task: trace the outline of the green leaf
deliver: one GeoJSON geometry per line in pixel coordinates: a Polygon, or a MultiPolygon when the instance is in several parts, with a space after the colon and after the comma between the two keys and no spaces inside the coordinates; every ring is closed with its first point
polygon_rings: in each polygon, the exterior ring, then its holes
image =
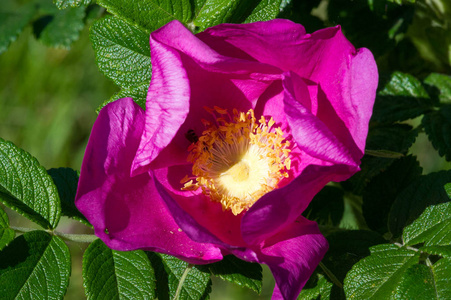
{"type": "Polygon", "coordinates": [[[272,19],[276,18],[280,11],[279,12],[281,1],[282,0],[261,0],[260,2],[251,13],[245,20],[244,22],[247,23],[262,21],[272,20],[272,19]]]}
{"type": "Polygon", "coordinates": [[[82,5],[87,6],[91,3],[91,0],[53,0],[53,1],[58,8],[59,9],[65,9],[69,7],[78,7],[82,5]]]}
{"type": "Polygon", "coordinates": [[[428,253],[428,254],[437,255],[444,257],[451,257],[451,245],[447,245],[443,246],[424,246],[419,248],[420,251],[428,253]]]}
{"type": "MultiPolygon", "coordinates": [[[[406,154],[418,135],[418,130],[406,124],[374,124],[370,126],[366,148],[374,150],[387,150],[403,154],[406,154]]],[[[388,168],[395,160],[394,158],[389,158],[375,157],[366,155],[362,158],[361,171],[357,173],[349,180],[341,184],[347,189],[351,189],[355,194],[361,195],[365,188],[372,178],[379,174],[388,168]]]]}
{"type": "Polygon", "coordinates": [[[10,228],[9,227],[9,220],[8,216],[0,206],[0,250],[1,250],[13,240],[15,236],[15,231],[10,228]]]}
{"type": "Polygon", "coordinates": [[[190,0],[168,0],[164,1],[154,0],[128,1],[130,0],[98,0],[97,4],[104,7],[112,14],[120,18],[125,20],[129,23],[134,25],[149,33],[157,29],[175,19],[185,23],[189,22],[192,17],[192,12],[190,2],[190,0]]]}
{"type": "Polygon", "coordinates": [[[74,202],[78,184],[79,174],[75,170],[68,168],[52,168],[47,171],[52,178],[57,188],[59,196],[61,202],[62,212],[61,210],[62,215],[75,219],[89,226],[91,226],[89,222],[86,219],[78,210],[75,206],[74,202]]]}
{"type": "Polygon", "coordinates": [[[318,224],[323,225],[337,226],[340,222],[343,216],[344,210],[344,200],[343,198],[344,194],[343,190],[336,187],[326,186],[314,197],[310,204],[304,212],[303,215],[309,219],[317,222],[318,224]]]}
{"type": "Polygon", "coordinates": [[[451,279],[451,258],[443,258],[439,260],[433,264],[432,269],[434,276],[436,287],[436,291],[439,296],[438,300],[439,299],[449,299],[451,292],[450,277],[451,279]]]}
{"type": "Polygon", "coordinates": [[[85,288],[85,292],[88,299],[155,299],[155,278],[153,270],[145,253],[140,250],[124,252],[109,249],[101,240],[95,240],[86,250],[83,257],[83,284],[85,288]]]}
{"type": "Polygon", "coordinates": [[[143,109],[147,108],[146,107],[146,101],[147,93],[149,86],[149,82],[144,82],[140,84],[139,85],[128,88],[124,88],[119,91],[119,92],[115,94],[110,98],[105,101],[97,108],[96,112],[99,113],[102,108],[108,104],[117,100],[118,99],[126,97],[130,97],[143,109]]]}
{"type": "Polygon", "coordinates": [[[176,258],[168,255],[158,253],[146,252],[153,266],[157,280],[157,296],[159,300],[174,299],[176,293],[179,287],[179,299],[182,300],[208,299],[211,287],[210,273],[203,271],[202,266],[194,266],[176,258]],[[183,282],[180,281],[184,278],[183,282]]]}
{"type": "MultiPolygon", "coordinates": [[[[347,37],[353,45],[369,47],[376,59],[387,54],[396,47],[398,48],[397,41],[406,33],[416,9],[412,6],[405,6],[401,7],[384,1],[358,1],[334,0],[329,3],[327,7],[328,21],[332,24],[340,24],[347,37]]],[[[396,70],[396,67],[390,66],[392,70],[396,70]]]]}
{"type": "Polygon", "coordinates": [[[425,210],[418,219],[404,229],[403,236],[403,240],[406,245],[413,245],[422,243],[426,246],[447,245],[451,245],[451,202],[441,204],[433,205],[426,208],[425,210]]]}
{"type": "Polygon", "coordinates": [[[211,264],[203,266],[199,266],[200,270],[208,269],[210,273],[232,283],[249,288],[259,294],[261,293],[262,285],[262,269],[260,265],[256,263],[252,263],[241,260],[232,255],[229,255],[224,257],[221,261],[211,264]]]}
{"type": "Polygon", "coordinates": [[[365,154],[368,155],[377,157],[388,158],[400,158],[404,156],[402,153],[395,152],[387,150],[375,150],[365,149],[365,154]]]}
{"type": "Polygon", "coordinates": [[[450,199],[451,199],[451,183],[448,183],[444,185],[444,187],[445,191],[450,199]]]}
{"type": "Polygon", "coordinates": [[[273,18],[277,15],[280,5],[280,0],[275,1],[267,0],[252,0],[248,1],[236,0],[206,0],[195,16],[193,21],[194,25],[202,30],[223,23],[234,23],[251,22],[259,20],[267,20],[273,18]]]}
{"type": "Polygon", "coordinates": [[[391,73],[391,77],[388,82],[384,87],[378,94],[381,95],[393,95],[409,97],[414,98],[429,98],[428,94],[422,85],[420,81],[410,74],[398,72],[391,73]]]}
{"type": "Polygon", "coordinates": [[[440,156],[445,156],[447,161],[451,161],[451,104],[443,106],[437,111],[432,112],[425,115],[422,120],[422,124],[429,139],[434,147],[434,148],[438,150],[440,156]]]}
{"type": "Polygon", "coordinates": [[[352,269],[347,275],[344,282],[344,288],[347,299],[391,299],[391,296],[401,280],[404,272],[412,265],[418,263],[419,259],[419,252],[403,248],[390,244],[384,244],[375,246],[370,248],[371,255],[355,264],[352,269]]]}
{"type": "Polygon", "coordinates": [[[37,160],[28,153],[17,147],[13,143],[5,141],[0,138],[0,200],[7,206],[19,212],[19,213],[43,227],[52,229],[56,227],[60,218],[61,210],[60,200],[55,186],[51,178],[37,160]]]}
{"type": "Polygon", "coordinates": [[[25,5],[13,12],[0,12],[0,54],[7,50],[11,42],[15,41],[18,36],[31,19],[36,11],[36,6],[31,4],[29,5],[25,5]]]}
{"type": "Polygon", "coordinates": [[[18,237],[0,252],[0,290],[4,299],[62,299],[66,291],[69,281],[71,266],[70,252],[67,246],[59,237],[51,235],[43,231],[33,231],[24,234],[18,237]]]}
{"type": "Polygon", "coordinates": [[[333,284],[326,279],[323,275],[318,273],[314,273],[309,280],[302,290],[297,300],[309,300],[314,299],[329,300],[331,295],[331,291],[333,284]]]}
{"type": "Polygon", "coordinates": [[[329,249],[323,260],[324,265],[336,276],[338,280],[342,282],[348,272],[354,264],[361,260],[361,259],[370,255],[370,247],[387,242],[380,235],[374,232],[366,230],[348,230],[344,231],[335,232],[326,236],[329,243],[329,249]]]}
{"type": "Polygon", "coordinates": [[[96,60],[99,68],[102,73],[120,87],[128,89],[145,84],[149,85],[151,76],[151,67],[149,38],[148,34],[128,24],[124,21],[114,17],[106,17],[97,21],[92,25],[90,33],[91,40],[96,54],[96,60]]]}
{"type": "Polygon", "coordinates": [[[433,92],[428,92],[434,94],[438,97],[440,102],[442,103],[451,104],[451,76],[443,74],[433,73],[431,73],[424,81],[425,84],[430,86],[436,89],[435,93],[433,92]]]}
{"type": "Polygon", "coordinates": [[[402,279],[394,295],[394,299],[403,299],[407,300],[412,299],[424,299],[431,300],[435,299],[440,300],[445,299],[449,299],[451,294],[451,286],[449,283],[449,278],[451,278],[451,259],[440,259],[438,262],[431,266],[423,265],[420,264],[409,267],[404,274],[402,279]]]}
{"type": "Polygon", "coordinates": [[[443,187],[447,183],[451,182],[451,171],[442,171],[421,176],[415,180],[405,189],[400,193],[393,204],[390,212],[388,225],[391,233],[396,237],[400,236],[404,227],[415,221],[425,210],[428,206],[436,204],[445,203],[449,201],[449,199],[443,187]]]}
{"type": "MultiPolygon", "coordinates": [[[[203,30],[209,27],[223,23],[231,22],[230,21],[236,13],[240,4],[241,0],[206,0],[193,21],[194,24],[199,27],[203,30]]],[[[256,2],[254,1],[248,1],[251,2],[256,2]]]]}
{"type": "Polygon", "coordinates": [[[445,299],[443,298],[439,298],[436,292],[435,282],[432,271],[428,266],[419,264],[411,266],[406,270],[400,283],[396,290],[393,298],[401,300],[402,299],[408,300],[409,299],[426,299],[430,300],[435,299],[445,299]]]}
{"type": "Polygon", "coordinates": [[[37,37],[44,45],[51,47],[57,47],[69,49],[73,42],[77,40],[83,27],[84,27],[85,7],[79,7],[75,8],[70,8],[58,11],[53,15],[43,17],[36,21],[34,25],[34,30],[37,37]]]}
{"type": "Polygon", "coordinates": [[[388,231],[387,227],[388,217],[391,207],[399,193],[407,187],[410,183],[421,175],[422,169],[414,156],[406,156],[394,162],[390,167],[373,178],[367,186],[363,194],[363,202],[362,209],[363,215],[369,228],[382,234],[388,231]]]}
{"type": "Polygon", "coordinates": [[[386,84],[383,90],[378,93],[375,103],[372,119],[373,121],[384,122],[390,122],[401,121],[417,117],[431,110],[433,105],[433,104],[426,91],[419,80],[409,74],[394,72],[391,77],[390,81],[386,84]]]}

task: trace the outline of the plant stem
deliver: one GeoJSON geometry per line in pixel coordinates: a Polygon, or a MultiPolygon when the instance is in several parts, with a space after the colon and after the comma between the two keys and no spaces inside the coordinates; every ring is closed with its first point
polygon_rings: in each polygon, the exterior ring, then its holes
{"type": "Polygon", "coordinates": [[[182,287],[187,276],[189,272],[193,267],[193,265],[191,264],[189,264],[182,275],[179,282],[175,295],[173,299],[174,300],[178,300],[181,292],[182,287]]]}
{"type": "MultiPolygon", "coordinates": [[[[90,234],[71,234],[54,231],[50,230],[45,230],[49,233],[60,237],[65,240],[70,241],[72,241],[82,243],[90,243],[97,239],[97,236],[90,234]]],[[[36,230],[40,230],[39,229],[31,228],[18,227],[10,226],[10,228],[18,232],[20,232],[24,233],[36,230]]]]}
{"type": "Polygon", "coordinates": [[[319,265],[326,275],[330,278],[332,282],[340,288],[342,289],[343,287],[342,283],[338,280],[334,274],[321,262],[320,261],[319,265]]]}
{"type": "Polygon", "coordinates": [[[65,240],[77,242],[82,243],[90,243],[97,239],[98,237],[94,235],[90,234],[68,234],[54,231],[53,234],[60,237],[65,240]]]}

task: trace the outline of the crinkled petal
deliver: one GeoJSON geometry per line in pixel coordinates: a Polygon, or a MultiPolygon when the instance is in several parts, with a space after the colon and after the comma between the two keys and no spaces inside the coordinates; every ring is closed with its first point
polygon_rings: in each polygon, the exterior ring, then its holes
{"type": "Polygon", "coordinates": [[[184,163],[187,154],[186,150],[191,142],[186,139],[185,135],[190,130],[194,130],[197,135],[201,135],[204,128],[201,122],[202,118],[212,120],[212,116],[203,108],[217,106],[230,110],[237,109],[242,112],[254,107],[259,97],[274,80],[280,80],[282,76],[281,69],[254,61],[228,57],[221,55],[195,36],[178,21],[173,21],[151,34],[150,41],[153,75],[147,97],[146,116],[146,124],[143,136],[133,166],[133,174],[138,174],[148,170],[163,167],[184,163]]]}
{"type": "MultiPolygon", "coordinates": [[[[311,156],[318,158],[331,163],[342,164],[354,166],[352,170],[354,173],[357,169],[358,162],[354,161],[348,147],[341,142],[327,126],[322,120],[317,117],[297,99],[302,99],[309,98],[309,92],[306,84],[295,74],[291,73],[285,77],[283,82],[285,94],[284,95],[284,111],[293,136],[298,148],[311,156]]],[[[348,130],[344,126],[342,130],[348,130]]],[[[329,116],[333,117],[332,111],[329,116]]],[[[324,104],[327,105],[326,100],[324,104]]]]}
{"type": "Polygon", "coordinates": [[[274,20],[266,22],[258,22],[251,24],[222,24],[206,30],[201,38],[217,51],[224,55],[230,55],[234,57],[250,57],[257,61],[277,67],[286,72],[292,71],[300,76],[318,84],[338,116],[344,122],[357,146],[363,153],[369,120],[371,116],[378,80],[377,67],[371,52],[364,48],[356,50],[352,44],[345,38],[339,26],[320,30],[310,34],[305,34],[304,28],[300,25],[287,20],[274,20]]]}
{"type": "Polygon", "coordinates": [[[308,220],[301,216],[294,222],[289,225],[272,237],[265,240],[263,247],[259,250],[232,250],[232,253],[243,259],[268,265],[275,279],[276,283],[272,299],[286,299],[284,300],[296,299],[305,284],[325,254],[328,248],[328,242],[320,232],[316,223],[308,220]]]}
{"type": "Polygon", "coordinates": [[[156,189],[153,179],[147,172],[134,177],[130,176],[131,165],[137,149],[144,126],[144,111],[129,98],[124,98],[111,103],[102,109],[94,125],[88,144],[82,166],[75,203],[78,209],[84,214],[94,227],[96,235],[102,239],[110,248],[118,250],[126,250],[143,249],[170,254],[193,263],[204,263],[216,261],[222,259],[221,251],[214,245],[197,243],[192,240],[179,228],[156,189]]]}
{"type": "Polygon", "coordinates": [[[146,100],[146,116],[144,129],[137,153],[136,157],[134,158],[132,171],[135,175],[147,171],[147,167],[171,141],[188,115],[190,104],[190,92],[189,83],[186,72],[181,61],[180,54],[176,51],[165,45],[154,42],[151,35],[150,43],[151,47],[152,77],[146,100]]]}

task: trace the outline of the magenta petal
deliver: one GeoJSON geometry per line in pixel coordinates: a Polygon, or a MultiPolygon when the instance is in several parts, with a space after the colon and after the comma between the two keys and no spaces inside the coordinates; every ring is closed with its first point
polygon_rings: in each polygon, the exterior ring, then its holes
{"type": "Polygon", "coordinates": [[[83,161],[75,203],[78,209],[84,214],[94,227],[96,235],[102,239],[110,248],[118,250],[127,250],[142,249],[167,253],[194,263],[206,263],[222,259],[221,251],[214,245],[196,243],[180,230],[158,193],[152,178],[147,172],[134,177],[130,177],[131,165],[140,140],[144,125],[144,111],[129,98],[124,98],[111,103],[102,109],[94,125],[83,161]]]}
{"type": "Polygon", "coordinates": [[[171,212],[172,215],[176,222],[179,224],[192,240],[205,243],[207,241],[222,246],[227,247],[228,245],[221,241],[215,236],[205,228],[199,225],[194,218],[180,207],[177,203],[169,194],[161,183],[154,177],[157,190],[161,197],[165,202],[171,212]]]}
{"type": "Polygon", "coordinates": [[[272,272],[275,279],[276,283],[272,299],[286,299],[284,300],[296,299],[305,284],[327,251],[328,247],[327,241],[320,232],[316,223],[308,220],[301,216],[293,222],[273,236],[265,240],[261,249],[252,248],[250,249],[236,249],[230,250],[233,254],[242,259],[253,262],[267,264],[272,272]]]}
{"type": "Polygon", "coordinates": [[[198,242],[211,243],[222,245],[226,244],[232,247],[243,246],[245,245],[241,235],[241,221],[242,215],[235,216],[229,211],[223,211],[221,204],[210,200],[200,189],[196,191],[183,191],[180,181],[185,175],[191,173],[191,166],[187,165],[181,166],[173,166],[152,171],[155,179],[162,186],[158,188],[161,196],[165,201],[174,218],[179,225],[189,237],[198,242]]]}
{"type": "Polygon", "coordinates": [[[296,74],[292,73],[286,76],[283,82],[285,92],[284,97],[284,109],[291,132],[299,148],[311,156],[333,163],[350,165],[355,167],[353,171],[355,171],[358,163],[354,160],[349,151],[349,148],[344,145],[319,118],[312,114],[312,112],[300,103],[298,99],[304,99],[309,97],[307,86],[296,74]]]}
{"type": "Polygon", "coordinates": [[[302,67],[298,63],[300,59],[299,44],[306,36],[304,27],[288,20],[278,19],[265,22],[258,22],[247,24],[221,24],[206,30],[197,36],[203,40],[220,53],[227,56],[249,59],[251,58],[259,62],[277,67],[285,71],[289,70],[294,67],[298,68],[302,67]]]}
{"type": "Polygon", "coordinates": [[[257,61],[277,67],[286,72],[291,71],[319,85],[339,118],[344,122],[357,146],[363,154],[368,124],[371,113],[378,81],[377,67],[371,52],[364,48],[356,50],[352,44],[345,38],[339,26],[320,30],[310,34],[305,34],[304,28],[300,25],[287,20],[273,20],[266,22],[258,22],[251,24],[222,24],[208,29],[199,36],[218,52],[232,57],[251,58],[257,61]],[[277,53],[283,53],[283,55],[274,55],[277,53]]]}
{"type": "Polygon", "coordinates": [[[270,240],[266,242],[270,243],[273,242],[271,245],[263,248],[259,257],[260,262],[268,265],[275,279],[276,283],[272,299],[283,299],[288,300],[297,298],[301,290],[304,286],[327,251],[328,247],[327,241],[320,232],[316,223],[301,217],[274,237],[274,241],[270,240]]]}
{"type": "Polygon", "coordinates": [[[253,245],[257,244],[272,236],[295,221],[301,213],[305,210],[315,194],[319,192],[328,182],[344,180],[350,176],[349,167],[345,165],[322,166],[310,165],[304,169],[300,175],[285,187],[275,190],[265,195],[256,202],[243,217],[241,226],[242,230],[243,238],[248,244],[253,245]]]}
{"type": "Polygon", "coordinates": [[[138,174],[144,172],[146,168],[171,141],[188,115],[190,104],[189,106],[190,90],[187,75],[181,61],[180,54],[173,49],[165,45],[155,41],[152,34],[150,39],[152,70],[152,78],[147,96],[146,105],[146,114],[145,125],[138,151],[133,163],[133,174],[138,174]]]}

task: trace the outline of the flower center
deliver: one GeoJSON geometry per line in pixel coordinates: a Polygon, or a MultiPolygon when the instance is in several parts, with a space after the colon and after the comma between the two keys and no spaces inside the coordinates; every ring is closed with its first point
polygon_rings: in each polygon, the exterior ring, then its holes
{"type": "Polygon", "coordinates": [[[181,181],[185,184],[182,190],[196,190],[201,187],[203,193],[209,196],[212,201],[221,203],[224,210],[230,209],[234,215],[238,215],[244,210],[248,209],[262,196],[277,187],[280,180],[288,176],[287,172],[290,168],[289,148],[290,144],[283,136],[282,130],[278,127],[273,126],[275,122],[271,117],[268,123],[263,115],[257,123],[252,109],[245,113],[234,110],[232,116],[226,110],[218,107],[204,108],[216,118],[214,123],[202,119],[206,128],[198,139],[191,130],[187,134],[193,142],[189,148],[188,162],[193,163],[192,172],[195,177],[191,178],[187,176],[181,181]]]}

